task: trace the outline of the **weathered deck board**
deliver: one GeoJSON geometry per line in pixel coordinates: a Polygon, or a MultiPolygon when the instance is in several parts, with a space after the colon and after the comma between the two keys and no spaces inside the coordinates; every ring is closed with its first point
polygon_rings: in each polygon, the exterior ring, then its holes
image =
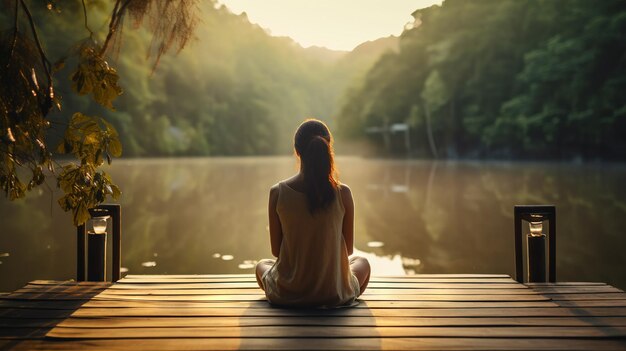
{"type": "Polygon", "coordinates": [[[287,350],[522,350],[622,350],[626,349],[626,293],[603,283],[520,284],[504,275],[439,274],[407,277],[373,277],[369,290],[361,298],[361,303],[354,308],[332,309],[289,309],[272,307],[266,302],[252,275],[223,275],[129,276],[116,284],[34,281],[14,292],[0,297],[0,349],[35,350],[287,350]]]}
{"type": "MultiPolygon", "coordinates": [[[[59,327],[84,327],[101,328],[106,326],[111,327],[134,327],[138,328],[159,327],[231,327],[254,326],[367,326],[392,327],[415,326],[445,326],[449,327],[458,326],[530,326],[534,327],[543,326],[613,326],[626,327],[626,317],[583,317],[575,318],[553,317],[548,318],[526,317],[510,318],[502,317],[480,318],[455,317],[445,318],[433,318],[389,317],[376,319],[368,317],[339,318],[335,316],[285,316],[278,318],[254,317],[241,318],[237,317],[174,317],[152,318],[108,318],[104,320],[97,318],[69,318],[58,322],[59,327]]],[[[46,320],[25,320],[30,323],[21,323],[21,327],[49,326],[46,320]]],[[[0,319],[0,325],[16,325],[6,320],[0,319]]]]}
{"type": "Polygon", "coordinates": [[[38,340],[27,340],[23,342],[0,340],[0,347],[22,350],[103,350],[109,351],[126,350],[165,350],[169,351],[188,350],[196,351],[205,350],[327,350],[454,350],[460,351],[475,350],[569,350],[573,351],[592,350],[624,350],[625,345],[624,340],[555,339],[475,338],[338,338],[334,339],[312,338],[291,338],[269,339],[265,338],[225,339],[212,338],[209,342],[201,337],[194,339],[135,339],[130,342],[126,339],[112,340],[85,340],[57,341],[53,342],[38,340]]]}
{"type": "MultiPolygon", "coordinates": [[[[181,289],[177,288],[165,289],[120,289],[112,287],[106,290],[108,294],[123,295],[145,295],[149,294],[160,295],[230,295],[252,294],[255,295],[262,294],[258,287],[252,288],[226,289],[181,289]]],[[[510,294],[520,295],[523,294],[530,294],[535,295],[539,293],[532,289],[490,289],[487,291],[484,289],[428,289],[424,288],[417,291],[414,289],[394,289],[393,294],[398,295],[398,294],[443,295],[481,295],[487,292],[491,295],[510,294]]],[[[61,292],[68,295],[83,295],[88,294],[82,286],[76,286],[66,287],[28,285],[23,288],[17,290],[13,293],[18,293],[31,294],[61,292]]],[[[390,294],[389,289],[368,288],[363,296],[390,294]]],[[[606,287],[605,290],[595,292],[622,292],[612,287],[606,287]]]]}
{"type": "MultiPolygon", "coordinates": [[[[249,294],[169,294],[146,292],[143,294],[119,294],[101,293],[96,296],[91,298],[86,295],[79,295],[59,293],[41,293],[37,294],[21,293],[16,293],[6,296],[5,299],[10,300],[18,300],[22,299],[31,300],[51,300],[55,299],[64,300],[110,300],[117,301],[140,300],[167,301],[203,301],[207,302],[216,301],[256,301],[264,299],[263,293],[249,294]]],[[[449,295],[437,294],[433,295],[421,294],[399,294],[395,295],[387,294],[369,294],[365,295],[368,301],[449,301],[453,302],[468,301],[549,301],[549,298],[538,294],[489,294],[485,292],[480,295],[465,295],[459,294],[449,295]]]]}
{"type": "Polygon", "coordinates": [[[197,327],[175,328],[166,327],[136,328],[131,327],[121,328],[84,328],[58,327],[47,333],[47,337],[65,339],[77,339],[166,338],[243,338],[254,335],[270,338],[294,337],[343,338],[376,337],[448,337],[511,338],[607,338],[626,337],[626,327],[611,326],[607,327],[550,327],[546,326],[536,327],[523,327],[511,326],[506,328],[496,327],[461,327],[457,326],[453,328],[443,327],[346,327],[334,326],[330,328],[326,326],[257,326],[233,328],[215,327],[197,327]]]}
{"type": "MultiPolygon", "coordinates": [[[[217,308],[231,308],[266,309],[268,304],[265,300],[249,301],[230,301],[224,302],[206,301],[202,302],[192,301],[152,300],[148,299],[142,300],[138,299],[134,300],[115,300],[99,299],[95,297],[91,300],[79,300],[75,302],[65,300],[63,301],[56,300],[51,301],[31,300],[26,302],[42,302],[42,304],[34,305],[40,307],[48,305],[53,307],[56,301],[59,301],[59,306],[68,306],[63,309],[73,308],[79,306],[84,308],[98,306],[109,308],[146,307],[166,308],[171,307],[186,309],[217,308]]],[[[367,304],[358,304],[351,309],[394,308],[402,308],[406,309],[413,308],[481,308],[485,307],[500,308],[519,308],[542,307],[557,307],[558,305],[551,301],[531,301],[527,302],[513,301],[471,301],[459,302],[437,301],[368,301],[367,304]]],[[[14,305],[9,302],[14,300],[5,300],[4,306],[9,307],[18,307],[24,304],[23,300],[14,305]]]]}
{"type": "MultiPolygon", "coordinates": [[[[505,283],[435,283],[415,282],[403,283],[401,282],[395,283],[373,282],[369,283],[368,287],[383,289],[478,289],[529,289],[521,284],[505,283]]],[[[259,288],[256,282],[251,281],[249,282],[201,283],[127,283],[121,283],[113,285],[110,289],[144,289],[149,285],[153,289],[228,289],[251,288],[259,288]]],[[[53,281],[35,281],[28,283],[34,285],[55,285],[53,281]]],[[[65,286],[73,285],[66,282],[65,286]]]]}

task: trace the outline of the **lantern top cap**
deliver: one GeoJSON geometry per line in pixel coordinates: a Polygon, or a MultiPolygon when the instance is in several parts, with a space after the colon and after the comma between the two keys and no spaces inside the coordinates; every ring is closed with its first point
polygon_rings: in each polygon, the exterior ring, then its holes
{"type": "Polygon", "coordinates": [[[109,216],[110,214],[108,210],[107,209],[97,208],[92,208],[88,210],[92,218],[99,217],[109,216]]]}
{"type": "Polygon", "coordinates": [[[514,212],[516,216],[524,220],[529,221],[537,221],[550,220],[554,218],[556,213],[556,207],[553,205],[515,205],[514,208],[514,212]]]}

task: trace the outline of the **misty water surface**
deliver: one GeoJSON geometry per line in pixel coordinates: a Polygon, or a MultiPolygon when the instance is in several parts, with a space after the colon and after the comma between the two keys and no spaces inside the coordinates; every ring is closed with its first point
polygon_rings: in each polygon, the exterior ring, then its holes
{"type": "MultiPolygon", "coordinates": [[[[626,168],[622,165],[580,165],[556,163],[442,162],[347,158],[338,158],[340,178],[352,188],[356,207],[356,249],[371,259],[376,274],[446,273],[513,273],[513,205],[518,204],[557,204],[557,279],[563,281],[603,281],[626,289],[625,229],[626,225],[626,168]]],[[[269,186],[293,174],[297,168],[292,157],[249,158],[150,159],[118,160],[107,170],[122,189],[123,222],[122,265],[132,274],[252,273],[255,260],[270,256],[266,211],[269,186]]],[[[62,212],[49,192],[42,190],[21,201],[0,200],[0,291],[14,290],[34,279],[70,279],[75,277],[75,229],[68,214],[62,212]]]]}

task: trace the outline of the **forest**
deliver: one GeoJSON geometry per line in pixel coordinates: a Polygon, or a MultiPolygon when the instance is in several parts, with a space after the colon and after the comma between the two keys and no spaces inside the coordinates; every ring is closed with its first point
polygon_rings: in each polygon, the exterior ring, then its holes
{"type": "MultiPolygon", "coordinates": [[[[370,126],[387,126],[406,122],[411,128],[413,144],[411,150],[416,156],[454,158],[552,159],[578,160],[625,159],[626,150],[626,1],[547,0],[490,0],[480,1],[446,0],[443,5],[415,11],[415,24],[401,35],[398,52],[386,53],[367,74],[361,85],[349,91],[339,112],[335,115],[341,131],[354,137],[363,137],[363,131],[370,126]]],[[[401,153],[403,148],[392,143],[390,152],[401,153]]],[[[381,138],[376,135],[371,135],[373,141],[381,138]]]]}
{"type": "MultiPolygon", "coordinates": [[[[33,8],[49,57],[59,61],[56,86],[63,99],[63,110],[50,115],[51,120],[65,126],[75,110],[103,117],[118,129],[125,157],[162,156],[270,155],[291,153],[292,131],[303,118],[315,117],[328,121],[340,141],[367,141],[381,154],[427,158],[485,158],[518,159],[541,158],[574,160],[623,159],[626,154],[626,40],[626,2],[619,0],[594,1],[578,0],[487,0],[481,1],[445,0],[442,5],[414,11],[414,23],[406,26],[402,35],[364,43],[350,52],[339,52],[317,47],[303,48],[288,37],[272,37],[267,31],[213,0],[199,3],[200,21],[188,46],[178,54],[165,54],[155,66],[145,58],[150,49],[150,33],[145,28],[125,29],[123,40],[118,46],[112,62],[118,71],[123,94],[113,104],[114,110],[106,109],[86,97],[71,93],[70,60],[63,61],[86,36],[80,1],[61,2],[60,13],[33,8]],[[396,123],[408,124],[409,146],[393,132],[366,133],[373,127],[386,132],[396,123]],[[382,141],[391,135],[391,144],[382,141]]],[[[110,2],[95,0],[89,3],[89,25],[96,34],[106,31],[110,2]]],[[[0,12],[0,24],[9,23],[10,13],[0,12]]],[[[47,135],[53,145],[61,131],[47,135]]],[[[132,18],[124,26],[133,27],[132,18]]]]}
{"type": "MultiPolygon", "coordinates": [[[[264,155],[290,153],[293,129],[306,117],[322,118],[329,122],[345,86],[357,75],[363,75],[383,51],[397,47],[397,37],[384,38],[363,44],[350,53],[334,51],[319,47],[303,48],[290,38],[270,36],[265,29],[249,22],[246,14],[236,15],[215,0],[198,2],[199,22],[187,47],[178,53],[165,54],[155,66],[145,56],[152,51],[151,33],[144,27],[135,28],[132,18],[125,19],[123,38],[113,50],[110,63],[118,72],[123,93],[113,104],[114,110],[104,108],[88,97],[72,94],[71,68],[76,66],[72,53],[90,37],[83,21],[81,1],[55,2],[55,11],[46,10],[45,6],[33,6],[32,11],[48,56],[55,62],[56,90],[63,98],[63,111],[49,115],[54,124],[49,136],[51,145],[57,143],[63,130],[54,126],[65,126],[75,111],[103,117],[119,131],[125,157],[199,155],[264,155]]],[[[112,2],[100,0],[87,1],[88,23],[96,39],[105,37],[112,2]]],[[[7,25],[4,36],[11,35],[11,11],[1,11],[0,23],[7,25]]]]}

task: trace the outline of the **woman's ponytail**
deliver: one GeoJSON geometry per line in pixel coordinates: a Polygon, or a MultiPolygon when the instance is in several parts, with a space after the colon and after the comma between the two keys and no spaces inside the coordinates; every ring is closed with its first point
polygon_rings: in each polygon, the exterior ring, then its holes
{"type": "Polygon", "coordinates": [[[325,124],[317,120],[307,120],[300,127],[296,133],[295,143],[296,151],[299,155],[301,159],[309,211],[313,213],[328,206],[335,199],[338,182],[335,175],[334,162],[334,157],[332,147],[332,138],[325,124]]]}

